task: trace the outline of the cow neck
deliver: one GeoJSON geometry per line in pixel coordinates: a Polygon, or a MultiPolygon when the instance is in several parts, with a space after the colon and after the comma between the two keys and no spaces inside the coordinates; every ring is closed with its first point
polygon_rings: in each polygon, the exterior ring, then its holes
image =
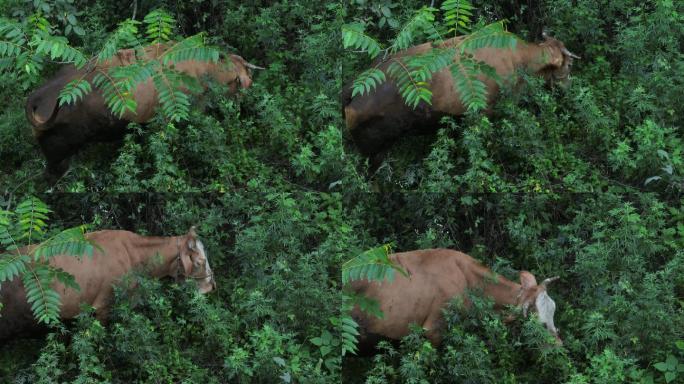
{"type": "Polygon", "coordinates": [[[176,261],[180,253],[180,245],[184,243],[184,236],[160,237],[148,237],[138,236],[137,240],[133,240],[131,245],[134,252],[130,252],[133,260],[134,264],[139,265],[147,264],[150,268],[151,274],[156,277],[160,277],[167,276],[172,271],[171,264],[176,261]],[[154,259],[158,253],[161,257],[161,262],[155,262],[154,259]]]}
{"type": "Polygon", "coordinates": [[[517,51],[515,56],[516,60],[516,66],[519,67],[523,66],[529,69],[532,73],[536,73],[548,65],[548,61],[551,57],[552,53],[549,47],[545,45],[524,43],[520,42],[514,51],[517,51]]]}
{"type": "Polygon", "coordinates": [[[487,277],[483,278],[484,294],[489,297],[492,297],[498,306],[511,305],[518,305],[522,290],[522,286],[501,276],[497,276],[498,281],[494,282],[491,277],[487,277]]]}

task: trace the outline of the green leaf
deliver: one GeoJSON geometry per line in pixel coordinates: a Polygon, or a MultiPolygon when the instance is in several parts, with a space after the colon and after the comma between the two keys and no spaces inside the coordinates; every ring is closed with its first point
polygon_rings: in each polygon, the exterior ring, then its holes
{"type": "Polygon", "coordinates": [[[403,275],[408,276],[407,272],[399,266],[395,264],[389,259],[390,245],[388,244],[366,251],[345,263],[342,267],[342,282],[344,286],[353,280],[385,281],[383,280],[393,281],[394,277],[394,271],[397,271],[403,275]]]}
{"type": "Polygon", "coordinates": [[[474,8],[470,2],[466,0],[445,0],[440,7],[444,14],[444,23],[447,28],[446,34],[453,32],[454,36],[470,33],[471,18],[473,15],[472,11],[474,8]]]}
{"type": "Polygon", "coordinates": [[[106,40],[97,56],[98,63],[101,63],[109,59],[116,54],[119,49],[134,46],[140,45],[137,37],[139,21],[129,20],[122,21],[117,28],[106,40]]]}
{"type": "Polygon", "coordinates": [[[673,381],[676,377],[677,376],[675,372],[667,371],[669,372],[665,372],[665,379],[667,383],[669,383],[673,381]]]}
{"type": "Polygon", "coordinates": [[[385,73],[379,69],[375,68],[371,68],[363,72],[354,80],[353,84],[352,97],[359,95],[363,95],[371,92],[379,85],[386,81],[385,73]]]}
{"type": "Polygon", "coordinates": [[[92,87],[88,81],[82,78],[78,78],[69,82],[60,92],[58,98],[59,102],[59,106],[66,104],[70,104],[75,103],[82,99],[86,95],[92,91],[92,87]]]}
{"type": "Polygon", "coordinates": [[[25,255],[17,254],[0,254],[0,283],[6,281],[11,281],[15,277],[20,275],[24,273],[26,269],[26,263],[31,259],[25,255]]]}
{"type": "Polygon", "coordinates": [[[492,48],[502,48],[515,49],[518,38],[513,34],[505,30],[504,22],[500,21],[489,24],[465,37],[459,46],[462,54],[467,51],[471,52],[485,47],[492,48]]]}
{"type": "Polygon", "coordinates": [[[431,40],[438,39],[442,40],[438,32],[434,26],[434,16],[435,8],[423,7],[417,11],[414,15],[404,26],[397,35],[393,43],[390,48],[390,52],[393,53],[409,48],[419,36],[424,35],[429,36],[431,40]]]}
{"type": "Polygon", "coordinates": [[[669,370],[674,370],[678,364],[678,359],[674,356],[670,354],[668,354],[668,355],[665,362],[667,365],[669,370]]]}
{"type": "Polygon", "coordinates": [[[668,370],[668,367],[666,363],[664,362],[660,362],[655,364],[654,363],[654,367],[659,371],[664,372],[668,370]]]}
{"type": "Polygon", "coordinates": [[[162,9],[157,9],[147,14],[142,22],[146,25],[146,35],[148,42],[152,44],[165,42],[170,40],[176,20],[166,11],[162,9]]]}
{"type": "Polygon", "coordinates": [[[325,356],[332,351],[332,349],[331,347],[327,345],[324,345],[320,347],[321,356],[325,356]]]}
{"type": "Polygon", "coordinates": [[[350,24],[346,24],[342,26],[342,30],[343,46],[345,49],[352,48],[367,52],[371,59],[373,59],[378,56],[381,50],[380,44],[376,40],[364,33],[365,26],[361,23],[352,23],[350,24]]]}
{"type": "Polygon", "coordinates": [[[477,69],[477,63],[471,59],[462,58],[450,67],[452,76],[454,81],[454,85],[455,91],[459,94],[461,101],[468,110],[477,111],[486,108],[487,104],[487,91],[486,84],[477,77],[480,73],[477,69]]]}
{"type": "Polygon", "coordinates": [[[201,34],[194,35],[175,43],[158,58],[164,66],[168,66],[172,62],[177,62],[190,60],[210,62],[218,63],[220,52],[215,48],[205,46],[205,33],[199,33],[201,34]]]}

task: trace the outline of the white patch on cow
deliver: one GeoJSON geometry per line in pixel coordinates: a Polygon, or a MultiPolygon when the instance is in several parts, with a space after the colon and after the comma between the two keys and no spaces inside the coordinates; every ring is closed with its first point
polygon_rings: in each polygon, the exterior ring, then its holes
{"type": "Polygon", "coordinates": [[[205,262],[205,272],[206,276],[204,279],[205,282],[209,284],[213,281],[213,276],[211,268],[208,259],[208,257],[205,252],[203,244],[200,240],[196,240],[196,245],[200,254],[204,256],[205,262]]]}
{"type": "Polygon", "coordinates": [[[556,333],[557,331],[554,324],[554,315],[556,307],[555,303],[546,292],[541,292],[536,298],[535,303],[538,315],[540,321],[546,325],[546,326],[551,332],[556,333]]]}

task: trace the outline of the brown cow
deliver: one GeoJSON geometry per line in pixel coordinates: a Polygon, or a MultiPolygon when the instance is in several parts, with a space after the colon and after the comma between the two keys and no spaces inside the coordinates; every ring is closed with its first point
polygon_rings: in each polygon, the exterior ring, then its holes
{"type": "MultiPolygon", "coordinates": [[[[213,290],[216,286],[203,244],[198,238],[193,227],[187,234],[173,237],[144,237],[131,232],[119,230],[106,230],[89,233],[85,236],[102,249],[95,251],[92,258],[85,256],[80,260],[72,256],[59,255],[51,259],[51,265],[60,268],[74,276],[80,288],[80,292],[66,287],[60,283],[55,283],[53,287],[60,294],[62,302],[60,317],[64,319],[71,319],[80,313],[80,304],[87,304],[95,307],[97,318],[104,319],[108,312],[108,307],[113,295],[113,284],[117,283],[127,273],[137,268],[148,267],[152,276],[159,278],[169,276],[179,279],[185,278],[194,279],[201,293],[207,293],[213,290]]],[[[36,325],[20,279],[16,276],[12,281],[1,283],[0,288],[0,302],[2,306],[0,313],[0,339],[6,338],[26,329],[32,328],[36,325]]],[[[21,249],[22,253],[30,252],[37,246],[21,249]]]]}
{"type": "MultiPolygon", "coordinates": [[[[158,102],[158,95],[151,78],[139,85],[134,92],[134,98],[137,103],[136,113],[126,112],[121,119],[114,115],[108,110],[101,92],[96,88],[77,103],[59,106],[58,95],[65,85],[75,79],[82,77],[91,82],[97,73],[106,73],[108,68],[131,65],[138,59],[134,49],[125,49],[118,52],[110,59],[98,65],[94,59],[81,69],[68,65],[59,70],[55,76],[29,95],[26,107],[26,115],[33,128],[33,132],[47,160],[46,176],[52,179],[59,177],[68,169],[68,159],[82,148],[84,144],[91,142],[106,142],[119,140],[124,137],[126,127],[129,122],[146,123],[154,116],[158,102]]],[[[238,87],[247,88],[251,86],[251,69],[258,68],[236,55],[227,55],[227,59],[223,59],[216,63],[190,60],[174,63],[174,69],[196,78],[206,75],[213,77],[217,82],[229,86],[230,93],[237,93],[238,87]]],[[[147,46],[142,53],[142,59],[158,59],[172,46],[172,44],[147,46]]]]}
{"type": "Polygon", "coordinates": [[[530,309],[537,312],[540,320],[554,337],[560,342],[553,318],[555,310],[555,303],[546,292],[548,283],[558,278],[545,279],[539,286],[531,272],[524,271],[520,272],[520,285],[497,275],[468,255],[457,251],[446,249],[429,249],[393,254],[389,258],[409,273],[409,278],[396,273],[394,281],[381,283],[358,280],[351,283],[348,287],[356,293],[377,300],[384,315],[382,319],[361,311],[356,305],[351,314],[360,325],[362,332],[358,342],[366,348],[372,348],[367,344],[375,337],[382,336],[392,339],[399,339],[409,333],[409,325],[413,323],[426,329],[426,336],[435,346],[441,342],[440,328],[442,323],[442,311],[450,300],[457,297],[464,298],[467,289],[481,289],[484,295],[493,299],[496,307],[510,305],[521,306],[525,317],[530,309]]]}
{"type": "MultiPolygon", "coordinates": [[[[432,95],[432,105],[421,102],[415,110],[407,106],[400,95],[394,82],[389,78],[374,90],[361,96],[351,97],[351,84],[346,86],[342,96],[346,126],[360,152],[378,162],[378,156],[396,140],[405,135],[416,135],[432,133],[438,128],[440,118],[448,115],[457,116],[464,114],[466,110],[459,95],[455,90],[452,75],[447,67],[433,74],[430,84],[432,95]]],[[[568,51],[562,42],[544,34],[545,41],[535,44],[518,41],[514,50],[508,49],[483,48],[474,52],[474,58],[485,63],[494,68],[501,79],[508,84],[514,83],[516,71],[522,69],[541,76],[551,81],[567,82],[573,58],[580,58],[568,51]]],[[[383,61],[378,60],[375,66],[386,73],[392,59],[425,53],[433,48],[429,42],[398,53],[383,61]]],[[[487,88],[488,102],[491,107],[499,91],[499,85],[491,78],[481,75],[480,79],[485,82],[487,88]]],[[[465,37],[461,36],[444,41],[443,47],[457,47],[465,37]]]]}

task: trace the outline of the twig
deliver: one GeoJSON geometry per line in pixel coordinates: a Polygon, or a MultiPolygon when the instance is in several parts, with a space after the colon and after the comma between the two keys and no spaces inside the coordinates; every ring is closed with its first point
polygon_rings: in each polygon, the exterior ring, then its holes
{"type": "Polygon", "coordinates": [[[30,180],[34,179],[42,173],[42,171],[38,171],[38,172],[29,177],[18,184],[13,188],[11,192],[9,192],[8,204],[6,210],[11,210],[12,201],[14,197],[14,193],[18,190],[17,189],[30,180]]]}
{"type": "Polygon", "coordinates": [[[131,19],[134,20],[135,20],[137,11],[137,7],[138,3],[137,0],[134,0],[133,5],[133,13],[131,19]]]}

